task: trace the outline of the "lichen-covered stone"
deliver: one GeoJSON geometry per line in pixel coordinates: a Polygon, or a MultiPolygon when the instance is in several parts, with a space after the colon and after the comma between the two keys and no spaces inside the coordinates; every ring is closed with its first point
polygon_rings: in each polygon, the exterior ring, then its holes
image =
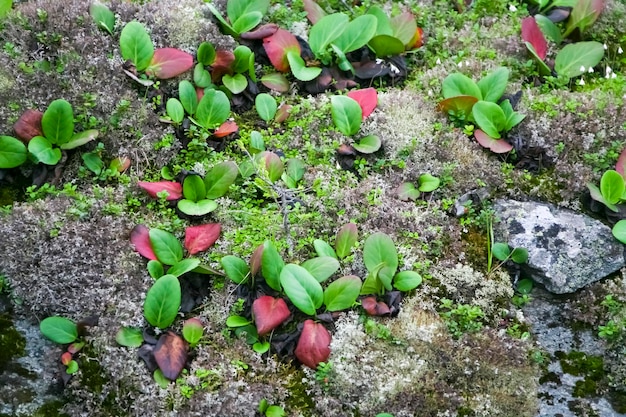
{"type": "Polygon", "coordinates": [[[523,266],[537,282],[541,283],[551,292],[560,294],[573,292],[603,278],[625,266],[623,245],[613,238],[610,228],[602,223],[585,215],[544,203],[498,200],[494,206],[496,216],[502,221],[493,226],[497,241],[507,242],[510,246],[524,248],[529,252],[528,262],[523,266]]]}

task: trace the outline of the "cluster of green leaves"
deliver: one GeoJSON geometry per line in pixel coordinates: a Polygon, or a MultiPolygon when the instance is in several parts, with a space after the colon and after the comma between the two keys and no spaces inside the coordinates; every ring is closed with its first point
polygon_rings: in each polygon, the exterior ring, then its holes
{"type": "MultiPolygon", "coordinates": [[[[587,186],[590,192],[591,198],[605,205],[610,210],[617,213],[621,212],[618,206],[621,206],[626,200],[626,182],[624,176],[619,172],[615,170],[608,170],[602,175],[599,188],[594,184],[588,182],[587,186]]],[[[626,243],[626,220],[622,219],[615,224],[612,229],[612,235],[622,243],[626,243]]]]}
{"type": "Polygon", "coordinates": [[[13,168],[22,165],[29,159],[34,163],[42,163],[48,165],[56,165],[62,157],[62,150],[70,150],[85,144],[97,138],[98,130],[90,130],[74,133],[74,113],[70,103],[61,98],[52,102],[43,114],[41,121],[41,127],[42,135],[35,136],[28,142],[28,146],[16,138],[9,136],[0,136],[0,168],[13,168]]]}
{"type": "Polygon", "coordinates": [[[607,316],[611,318],[603,325],[598,326],[598,336],[616,345],[626,337],[626,303],[617,299],[612,295],[608,294],[600,304],[607,309],[607,316]]]}
{"type": "Polygon", "coordinates": [[[179,98],[169,98],[166,104],[166,112],[169,119],[174,125],[180,125],[186,116],[196,125],[208,130],[213,130],[217,128],[228,119],[231,110],[230,105],[230,101],[224,92],[213,88],[207,87],[204,91],[202,98],[198,100],[196,89],[191,82],[184,80],[179,83],[179,98]]]}
{"type": "Polygon", "coordinates": [[[266,399],[262,399],[259,405],[258,410],[263,416],[268,417],[282,417],[286,416],[285,410],[281,407],[277,405],[270,405],[266,399]]]}
{"type": "Polygon", "coordinates": [[[420,175],[418,182],[418,187],[416,188],[414,183],[410,182],[402,183],[397,190],[399,198],[404,201],[410,200],[414,201],[418,199],[422,193],[427,193],[432,192],[438,188],[441,182],[439,178],[427,173],[420,175]]]}
{"type": "Polygon", "coordinates": [[[215,210],[219,205],[214,201],[225,194],[236,179],[239,173],[237,165],[233,162],[227,161],[215,165],[203,178],[199,175],[195,174],[186,175],[182,185],[183,198],[178,201],[177,206],[180,211],[191,216],[203,216],[215,210]]]}
{"type": "MultiPolygon", "coordinates": [[[[340,132],[347,136],[353,136],[359,132],[363,118],[363,111],[361,105],[354,99],[348,96],[340,95],[336,95],[331,98],[331,113],[334,124],[340,132]]],[[[382,143],[380,139],[377,135],[370,134],[363,137],[357,142],[352,145],[354,149],[363,154],[370,154],[379,150],[382,143]]]]}
{"type": "Polygon", "coordinates": [[[69,345],[61,357],[61,361],[66,368],[66,373],[71,375],[77,372],[79,367],[77,362],[73,359],[73,355],[80,351],[84,347],[85,342],[80,340],[78,328],[76,323],[66,318],[58,316],[50,316],[40,322],[40,332],[47,338],[56,343],[63,345],[69,345]]]}
{"type": "Polygon", "coordinates": [[[450,332],[455,338],[459,338],[465,333],[472,333],[480,331],[482,328],[485,315],[480,307],[464,304],[456,304],[450,299],[442,298],[440,308],[443,310],[439,313],[444,320],[450,332]]]}
{"type": "Polygon", "coordinates": [[[236,0],[229,0],[227,3],[227,19],[210,3],[207,5],[212,14],[218,19],[225,33],[237,38],[243,33],[250,31],[260,24],[269,7],[269,0],[252,0],[248,1],[236,0]]]}

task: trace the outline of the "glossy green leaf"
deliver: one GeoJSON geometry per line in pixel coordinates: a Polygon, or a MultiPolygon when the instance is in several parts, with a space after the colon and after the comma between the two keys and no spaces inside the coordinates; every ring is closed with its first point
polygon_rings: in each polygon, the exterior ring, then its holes
{"type": "Polygon", "coordinates": [[[506,67],[499,67],[481,79],[477,84],[481,92],[482,100],[496,103],[504,93],[507,85],[510,72],[506,67]]]}
{"type": "Polygon", "coordinates": [[[186,113],[190,115],[194,115],[196,111],[198,103],[196,91],[193,85],[188,80],[184,80],[179,83],[178,89],[180,101],[186,113]]]}
{"type": "Polygon", "coordinates": [[[222,266],[227,277],[237,284],[244,283],[247,279],[250,273],[250,269],[247,263],[242,259],[236,256],[228,255],[221,258],[220,262],[222,266]]]}
{"type": "Polygon", "coordinates": [[[198,318],[192,318],[185,321],[183,325],[182,332],[183,338],[189,343],[192,348],[196,346],[201,339],[203,335],[204,331],[202,323],[198,318]]]}
{"type": "Polygon", "coordinates": [[[393,283],[394,286],[397,290],[405,292],[410,291],[418,287],[422,283],[422,279],[421,275],[416,272],[412,271],[401,271],[394,276],[393,283]]]}
{"type": "Polygon", "coordinates": [[[378,232],[371,235],[366,239],[363,249],[363,259],[367,270],[371,273],[376,271],[379,278],[387,290],[391,290],[391,281],[395,273],[398,266],[398,257],[395,245],[390,237],[383,233],[378,232]]]}
{"type": "Polygon", "coordinates": [[[140,347],[143,343],[144,340],[142,331],[140,328],[130,327],[122,327],[116,334],[115,338],[117,343],[122,346],[129,347],[140,347]]]}
{"type": "Polygon", "coordinates": [[[287,52],[287,57],[290,67],[292,74],[293,72],[294,77],[301,81],[310,81],[314,79],[319,76],[322,71],[322,69],[318,67],[307,67],[306,64],[298,52],[291,51],[287,52]]]}
{"type": "Polygon", "coordinates": [[[280,282],[284,291],[295,306],[307,315],[315,315],[316,311],[323,303],[323,290],[319,282],[304,268],[298,265],[292,264],[287,264],[282,269],[280,273],[280,282]]]}
{"type": "Polygon", "coordinates": [[[258,26],[261,21],[263,17],[262,13],[256,11],[252,11],[254,12],[247,13],[240,17],[234,22],[232,26],[235,31],[240,34],[247,32],[253,29],[258,26]]]}
{"type": "Polygon", "coordinates": [[[4,18],[12,8],[13,0],[1,0],[0,3],[0,19],[4,18]]]}
{"type": "Polygon", "coordinates": [[[76,374],[74,373],[78,372],[79,367],[78,364],[75,360],[71,360],[68,364],[66,369],[66,373],[69,375],[76,374]]]}
{"type": "Polygon", "coordinates": [[[76,148],[92,141],[96,139],[99,135],[99,131],[95,129],[86,130],[75,134],[70,138],[70,140],[60,145],[60,149],[65,150],[75,149],[76,148]]]}
{"type": "Polygon", "coordinates": [[[264,249],[262,254],[261,269],[266,282],[271,288],[277,291],[281,291],[281,281],[280,276],[285,264],[282,258],[273,244],[269,241],[264,241],[264,249]]]}
{"type": "Polygon", "coordinates": [[[316,257],[303,262],[301,266],[309,272],[318,282],[322,283],[333,275],[339,268],[339,263],[337,259],[333,257],[324,256],[326,257],[316,257]]]}
{"type": "Polygon", "coordinates": [[[591,27],[600,15],[605,6],[605,1],[601,0],[578,0],[575,4],[571,11],[566,24],[566,29],[563,35],[565,38],[574,31],[578,29],[581,34],[585,32],[590,27],[591,27]]]}
{"type": "Polygon", "coordinates": [[[163,264],[157,260],[150,260],[147,265],[147,269],[149,274],[153,279],[157,279],[165,275],[164,270],[163,264]]]}
{"type": "Polygon", "coordinates": [[[308,39],[310,48],[317,57],[324,54],[326,48],[346,30],[350,18],[345,13],[335,13],[323,17],[311,28],[308,39]]]}
{"type": "Polygon", "coordinates": [[[376,31],[376,35],[392,35],[393,31],[390,19],[381,7],[377,6],[373,6],[368,9],[366,13],[372,15],[377,18],[376,31]]]}
{"type": "Polygon", "coordinates": [[[132,61],[135,66],[137,71],[144,71],[149,65],[154,54],[154,47],[148,33],[143,25],[135,20],[127,24],[123,29],[120,36],[120,48],[123,59],[132,61]]]}
{"type": "MultiPolygon", "coordinates": [[[[193,77],[193,81],[196,86],[200,88],[209,88],[214,89],[217,87],[213,83],[211,78],[211,74],[206,70],[202,64],[197,64],[194,68],[193,77]]],[[[195,94],[195,88],[194,91],[195,94]]],[[[197,95],[196,98],[197,101],[197,95]]]]}
{"type": "Polygon", "coordinates": [[[368,44],[371,49],[375,52],[377,58],[383,58],[397,55],[402,54],[405,50],[405,46],[402,41],[397,38],[390,35],[377,35],[370,40],[368,44]]]}
{"type": "Polygon", "coordinates": [[[233,54],[235,59],[231,65],[231,69],[236,73],[241,73],[250,72],[250,58],[254,59],[254,55],[251,49],[243,45],[239,45],[234,49],[233,54]]]}
{"type": "Polygon", "coordinates": [[[26,146],[19,140],[10,136],[0,136],[0,169],[4,169],[13,168],[21,165],[27,160],[28,152],[26,146]]]}
{"type": "Polygon", "coordinates": [[[442,85],[442,92],[445,99],[457,96],[471,96],[477,98],[478,100],[482,100],[482,93],[480,87],[470,78],[460,73],[452,73],[445,78],[442,85]]]}
{"type": "Polygon", "coordinates": [[[153,378],[157,384],[162,389],[167,389],[169,385],[171,382],[170,380],[166,378],[161,369],[156,369],[153,374],[153,378]]]}
{"type": "Polygon", "coordinates": [[[539,74],[543,76],[547,76],[551,74],[552,73],[551,69],[547,66],[545,62],[540,58],[532,44],[529,42],[525,42],[525,45],[527,49],[537,64],[538,66],[538,70],[539,74]]]}
{"type": "Polygon", "coordinates": [[[50,104],[44,113],[41,122],[43,134],[51,144],[56,144],[60,145],[66,143],[72,138],[74,129],[74,116],[71,104],[65,100],[61,99],[57,99],[50,104]]]}
{"type": "Polygon", "coordinates": [[[169,98],[166,104],[166,110],[167,114],[174,123],[178,124],[182,122],[184,118],[184,107],[178,99],[174,98],[169,98]]]}
{"type": "Polygon", "coordinates": [[[217,199],[225,194],[236,179],[239,173],[237,165],[231,161],[225,161],[216,165],[206,174],[204,179],[206,191],[206,199],[217,199]]]}
{"type": "Polygon", "coordinates": [[[155,255],[160,262],[166,265],[173,265],[183,259],[183,249],[181,244],[177,238],[172,233],[158,229],[150,229],[149,234],[150,242],[155,255]]]}
{"type": "Polygon", "coordinates": [[[472,113],[474,119],[481,130],[491,137],[498,139],[501,137],[500,132],[504,130],[506,125],[506,119],[503,110],[495,103],[484,101],[479,101],[473,106],[472,113]]]}
{"type": "Polygon", "coordinates": [[[188,215],[193,216],[203,216],[215,210],[219,205],[213,200],[206,199],[195,201],[184,199],[178,200],[177,206],[180,211],[188,215]]]}
{"type": "Polygon", "coordinates": [[[380,294],[383,289],[383,285],[380,279],[378,279],[377,273],[372,273],[370,272],[367,276],[361,288],[360,295],[376,294],[380,294]]]}
{"type": "Polygon", "coordinates": [[[289,92],[290,84],[288,80],[283,74],[279,73],[270,73],[265,75],[261,77],[262,84],[268,88],[278,92],[282,93],[289,92]]]}
{"type": "Polygon", "coordinates": [[[563,75],[569,78],[576,77],[583,74],[590,68],[594,67],[599,64],[604,55],[604,48],[602,43],[593,41],[587,42],[580,42],[567,45],[558,53],[555,59],[555,64],[554,68],[558,75],[563,75]]]}
{"type": "Polygon", "coordinates": [[[202,126],[208,129],[214,129],[220,126],[227,119],[230,114],[230,101],[224,92],[216,90],[210,89],[204,95],[198,104],[195,115],[197,122],[202,126]]]}
{"type": "Polygon", "coordinates": [[[211,12],[221,24],[223,30],[225,34],[237,37],[239,36],[239,33],[235,31],[235,30],[226,20],[216,8],[212,4],[208,3],[207,6],[211,12]]]}
{"type": "Polygon", "coordinates": [[[324,241],[319,239],[315,239],[314,242],[314,247],[316,252],[319,257],[329,257],[338,258],[335,251],[332,247],[331,245],[324,241]]]}
{"type": "Polygon", "coordinates": [[[167,270],[167,275],[173,275],[177,277],[181,276],[186,273],[193,271],[201,264],[200,260],[196,258],[188,258],[184,259],[173,265],[167,270]]]}
{"type": "Polygon", "coordinates": [[[163,329],[172,324],[176,317],[181,303],[181,288],[178,278],[172,275],[165,275],[159,278],[147,292],[144,304],[144,316],[149,323],[154,326],[163,329]]]}
{"type": "Polygon", "coordinates": [[[102,29],[106,30],[109,34],[113,35],[113,31],[115,26],[115,16],[113,12],[106,6],[100,3],[94,2],[89,6],[89,12],[97,26],[102,29]]]}
{"type": "Polygon", "coordinates": [[[353,148],[359,152],[365,154],[371,154],[377,152],[380,148],[382,144],[380,139],[377,135],[368,135],[358,140],[360,141],[353,144],[353,148]]]}
{"type": "Polygon", "coordinates": [[[536,14],[534,17],[537,24],[546,38],[552,41],[557,44],[560,44],[562,41],[562,36],[560,30],[557,25],[544,15],[536,14]]]}
{"type": "Polygon", "coordinates": [[[290,158],[286,163],[285,171],[288,176],[293,179],[296,183],[302,179],[306,170],[304,162],[300,159],[296,158],[290,158]]]}
{"type": "Polygon", "coordinates": [[[400,185],[397,190],[398,194],[398,198],[403,201],[415,201],[420,197],[421,193],[415,186],[412,182],[405,182],[400,185]]]}
{"type": "Polygon", "coordinates": [[[511,255],[511,260],[516,263],[518,264],[522,264],[527,262],[528,261],[528,257],[529,255],[527,249],[517,247],[512,250],[511,255]]]}
{"type": "Polygon", "coordinates": [[[264,341],[262,342],[257,342],[253,344],[253,350],[257,353],[259,354],[263,354],[270,350],[271,345],[268,341],[264,341]]]}
{"type": "Polygon", "coordinates": [[[517,292],[518,292],[523,295],[525,294],[529,294],[532,290],[533,286],[533,282],[531,279],[525,278],[526,279],[521,279],[517,284],[517,292]]]}
{"type": "Polygon", "coordinates": [[[331,110],[333,121],[338,130],[347,136],[351,136],[355,134],[359,131],[362,119],[362,109],[356,100],[346,96],[335,95],[331,97],[331,110]]]}
{"type": "Polygon", "coordinates": [[[208,66],[212,65],[215,60],[216,56],[216,51],[214,46],[209,42],[205,41],[200,44],[197,50],[197,58],[198,62],[204,66],[208,66]]]}
{"type": "Polygon", "coordinates": [[[626,244],[626,220],[620,220],[613,226],[612,231],[613,236],[618,240],[623,243],[626,244]]]}
{"type": "Polygon", "coordinates": [[[245,76],[241,74],[237,74],[231,75],[226,74],[222,78],[223,85],[234,94],[239,94],[243,92],[247,88],[248,84],[248,80],[245,76]]]}
{"type": "Polygon", "coordinates": [[[93,152],[89,152],[82,155],[81,157],[86,167],[91,171],[97,175],[101,173],[104,167],[104,163],[98,154],[93,152]]]}
{"type": "Polygon", "coordinates": [[[343,53],[348,53],[356,50],[367,44],[376,33],[376,29],[377,21],[376,17],[370,14],[366,14],[358,17],[349,22],[340,36],[331,42],[338,47],[343,53]]]}
{"type": "Polygon", "coordinates": [[[269,122],[273,119],[276,114],[277,108],[277,104],[275,98],[270,95],[266,93],[261,93],[256,96],[255,101],[255,107],[259,115],[264,122],[269,122]]]}
{"type": "Polygon", "coordinates": [[[57,316],[52,316],[41,321],[40,326],[40,331],[45,337],[58,344],[68,344],[74,342],[78,337],[78,332],[77,325],[72,321],[66,318],[57,316]]]}
{"type": "Polygon", "coordinates": [[[518,124],[523,121],[526,116],[514,111],[509,100],[507,99],[500,103],[500,106],[504,113],[506,121],[505,124],[505,131],[508,131],[518,124]]]}
{"type": "Polygon", "coordinates": [[[422,192],[431,192],[435,190],[439,187],[440,183],[440,179],[428,173],[426,173],[419,176],[419,186],[418,190],[422,192]]]}
{"type": "Polygon", "coordinates": [[[338,311],[347,309],[352,307],[360,294],[362,282],[359,277],[351,275],[342,277],[330,283],[324,292],[324,304],[328,311],[338,311]]]}
{"type": "Polygon", "coordinates": [[[261,134],[257,131],[252,131],[250,135],[250,143],[251,153],[255,154],[260,152],[265,151],[265,143],[261,134]]]}
{"type": "Polygon", "coordinates": [[[507,260],[511,253],[511,250],[508,244],[499,242],[497,242],[493,244],[492,249],[492,255],[497,259],[501,261],[503,261],[507,260]]]}
{"type": "Polygon", "coordinates": [[[263,15],[266,13],[269,7],[269,0],[231,0],[227,2],[227,15],[232,23],[248,13],[257,12],[263,15]]]}
{"type": "Polygon", "coordinates": [[[186,176],[183,182],[183,192],[184,198],[196,202],[206,198],[206,190],[204,180],[200,176],[195,174],[191,174],[186,176]]]}
{"type": "Polygon", "coordinates": [[[61,158],[61,150],[57,148],[53,148],[51,143],[45,138],[41,136],[36,136],[30,140],[28,144],[28,151],[34,158],[36,162],[40,162],[47,165],[56,165],[61,158]]]}
{"type": "Polygon", "coordinates": [[[236,315],[232,315],[227,318],[226,323],[227,327],[241,327],[246,326],[252,323],[252,321],[247,319],[244,317],[236,315]]]}
{"type": "Polygon", "coordinates": [[[341,227],[337,234],[335,242],[335,248],[336,254],[338,258],[342,259],[350,254],[358,239],[358,230],[356,224],[352,223],[347,223],[341,227]]]}
{"type": "Polygon", "coordinates": [[[625,190],[625,185],[623,177],[617,171],[613,170],[608,170],[601,176],[600,186],[600,190],[602,194],[603,199],[607,202],[611,204],[616,204],[620,201],[625,190]]]}
{"type": "Polygon", "coordinates": [[[284,171],[284,165],[280,157],[276,153],[268,151],[264,151],[258,154],[259,161],[264,164],[266,170],[269,178],[273,182],[278,181],[281,177],[284,171]]]}

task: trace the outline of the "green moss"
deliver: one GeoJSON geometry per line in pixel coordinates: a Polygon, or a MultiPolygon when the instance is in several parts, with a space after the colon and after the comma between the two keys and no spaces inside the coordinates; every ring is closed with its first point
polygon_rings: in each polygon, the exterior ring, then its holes
{"type": "Polygon", "coordinates": [[[60,411],[64,404],[63,400],[54,400],[56,401],[51,401],[43,405],[34,412],[31,417],[69,417],[68,415],[60,411]]]}
{"type": "Polygon", "coordinates": [[[287,385],[287,389],[289,390],[289,394],[286,399],[286,409],[294,415],[299,414],[295,412],[297,411],[301,414],[299,415],[310,416],[314,414],[312,413],[315,409],[315,404],[313,400],[307,392],[309,388],[302,382],[305,377],[303,370],[298,370],[293,372],[288,376],[289,382],[287,385]]]}
{"type": "Polygon", "coordinates": [[[89,347],[85,347],[80,358],[79,365],[81,372],[80,374],[81,386],[90,391],[96,393],[101,393],[105,384],[109,380],[106,376],[106,372],[97,359],[89,347]]]}
{"type": "Polygon", "coordinates": [[[603,360],[602,356],[589,355],[583,352],[573,351],[567,353],[559,351],[554,354],[559,360],[562,368],[564,372],[572,375],[584,377],[584,379],[577,381],[572,394],[576,397],[586,397],[598,395],[598,385],[603,381],[605,374],[603,360]]]}
{"type": "Polygon", "coordinates": [[[25,352],[26,341],[24,337],[20,332],[16,330],[10,317],[6,314],[2,314],[0,317],[0,371],[4,371],[11,362],[13,358],[23,356],[25,352]]]}

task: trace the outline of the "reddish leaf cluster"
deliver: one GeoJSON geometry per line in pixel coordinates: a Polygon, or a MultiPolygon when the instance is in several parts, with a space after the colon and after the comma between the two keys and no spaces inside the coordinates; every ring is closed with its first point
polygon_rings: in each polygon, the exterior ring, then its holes
{"type": "MultiPolygon", "coordinates": [[[[221,230],[221,225],[216,223],[207,224],[187,227],[185,230],[184,246],[191,255],[204,251],[211,247],[218,240],[221,230]]],[[[152,260],[158,260],[152,247],[149,235],[149,229],[144,225],[141,224],[134,227],[131,233],[130,240],[137,252],[146,258],[152,260]]]]}

